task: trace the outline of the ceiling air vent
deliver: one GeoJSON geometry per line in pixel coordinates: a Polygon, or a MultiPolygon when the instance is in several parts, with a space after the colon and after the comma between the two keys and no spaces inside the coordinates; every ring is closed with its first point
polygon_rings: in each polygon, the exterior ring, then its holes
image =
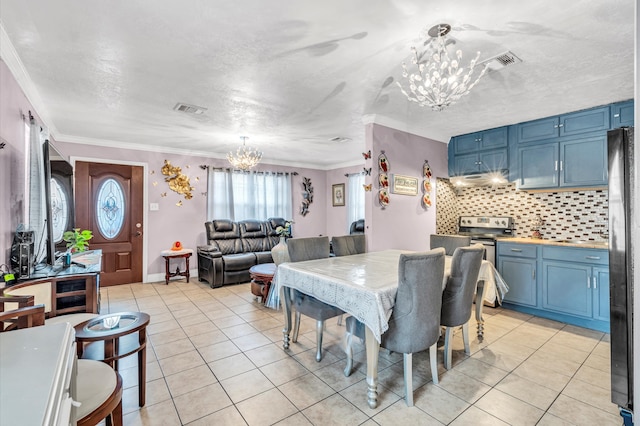
{"type": "Polygon", "coordinates": [[[199,106],[182,103],[178,103],[174,106],[174,110],[186,113],[199,115],[204,113],[207,109],[208,108],[201,107],[199,106]]]}
{"type": "Polygon", "coordinates": [[[489,71],[495,71],[500,70],[505,67],[511,65],[522,62],[522,60],[516,56],[513,52],[508,51],[486,60],[481,63],[486,64],[489,71]]]}

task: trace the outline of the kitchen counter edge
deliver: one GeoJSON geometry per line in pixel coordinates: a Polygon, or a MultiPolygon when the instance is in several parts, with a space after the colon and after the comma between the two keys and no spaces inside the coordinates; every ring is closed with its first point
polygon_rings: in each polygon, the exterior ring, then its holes
{"type": "Polygon", "coordinates": [[[517,237],[509,237],[507,238],[496,238],[497,242],[525,244],[531,244],[555,246],[566,247],[588,248],[591,249],[601,249],[608,250],[608,242],[587,241],[581,242],[559,241],[555,240],[517,237]]]}

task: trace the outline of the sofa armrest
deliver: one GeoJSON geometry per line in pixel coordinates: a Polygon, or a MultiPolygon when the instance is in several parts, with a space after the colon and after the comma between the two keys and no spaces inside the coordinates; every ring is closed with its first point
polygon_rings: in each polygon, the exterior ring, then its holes
{"type": "Polygon", "coordinates": [[[199,254],[203,253],[201,254],[208,256],[212,258],[217,258],[222,257],[222,254],[215,245],[207,245],[205,246],[198,246],[197,249],[197,253],[199,254]]]}

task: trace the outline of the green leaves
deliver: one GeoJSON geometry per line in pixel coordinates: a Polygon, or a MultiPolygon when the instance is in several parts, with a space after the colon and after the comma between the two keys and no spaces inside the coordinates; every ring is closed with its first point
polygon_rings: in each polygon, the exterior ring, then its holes
{"type": "Polygon", "coordinates": [[[88,242],[93,236],[92,231],[88,230],[82,230],[82,231],[78,228],[74,228],[73,231],[65,231],[63,234],[63,240],[67,243],[66,247],[73,252],[81,252],[87,250],[89,244],[88,242]]]}

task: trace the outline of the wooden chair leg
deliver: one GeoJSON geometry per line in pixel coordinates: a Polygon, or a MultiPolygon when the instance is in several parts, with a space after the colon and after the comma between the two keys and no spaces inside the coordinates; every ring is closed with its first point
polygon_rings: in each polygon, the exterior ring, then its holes
{"type": "Polygon", "coordinates": [[[464,350],[466,355],[470,355],[470,351],[469,330],[469,324],[468,322],[462,325],[462,330],[464,346],[464,350]]]}
{"type": "Polygon", "coordinates": [[[446,327],[445,336],[444,357],[444,361],[445,369],[449,370],[451,368],[452,358],[452,347],[453,331],[453,327],[446,327]]]}
{"type": "Polygon", "coordinates": [[[294,319],[294,323],[292,335],[292,342],[296,343],[298,338],[299,329],[300,325],[301,317],[301,313],[296,311],[295,314],[294,319]]]}
{"type": "Polygon", "coordinates": [[[316,361],[319,362],[322,360],[322,343],[323,339],[324,321],[322,321],[318,320],[316,324],[316,330],[317,346],[316,361]]]}

